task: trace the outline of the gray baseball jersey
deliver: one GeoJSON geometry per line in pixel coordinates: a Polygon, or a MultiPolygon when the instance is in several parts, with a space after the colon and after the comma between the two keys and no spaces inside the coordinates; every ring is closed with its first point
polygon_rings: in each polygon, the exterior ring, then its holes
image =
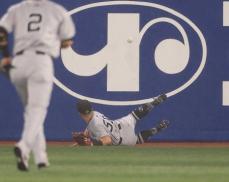
{"type": "Polygon", "coordinates": [[[46,53],[54,57],[58,57],[60,50],[60,45],[61,41],[73,38],[75,34],[75,27],[71,18],[67,15],[67,11],[61,6],[52,1],[44,0],[34,1],[36,0],[26,0],[22,2],[12,6],[8,10],[8,11],[2,18],[0,22],[0,26],[2,26],[10,33],[14,30],[14,54],[20,51],[25,50],[38,50],[46,53]]]}
{"type": "Polygon", "coordinates": [[[122,118],[115,120],[111,120],[109,119],[105,116],[97,111],[92,111],[94,112],[93,117],[89,124],[88,123],[87,129],[91,138],[94,139],[99,140],[101,137],[106,136],[110,136],[112,140],[112,144],[115,145],[135,145],[137,141],[137,137],[135,133],[135,131],[136,119],[130,114],[122,118]]]}

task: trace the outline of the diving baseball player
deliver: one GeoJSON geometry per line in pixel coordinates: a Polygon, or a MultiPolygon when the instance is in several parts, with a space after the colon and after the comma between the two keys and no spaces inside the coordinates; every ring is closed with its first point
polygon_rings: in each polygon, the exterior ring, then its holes
{"type": "Polygon", "coordinates": [[[28,171],[28,162],[31,152],[33,153],[35,162],[39,168],[46,167],[49,165],[48,157],[46,151],[46,142],[44,132],[44,123],[46,116],[48,107],[50,102],[50,98],[53,86],[53,76],[54,72],[53,67],[53,58],[57,58],[59,56],[60,48],[66,48],[72,45],[73,41],[72,40],[75,34],[75,27],[71,17],[67,15],[66,9],[57,3],[47,0],[23,0],[23,1],[10,7],[5,15],[0,19],[0,31],[1,49],[4,57],[1,66],[3,67],[12,64],[13,68],[10,71],[10,77],[12,82],[15,86],[24,106],[24,127],[20,141],[15,145],[14,152],[17,158],[17,166],[20,171],[28,171]],[[13,59],[11,64],[9,56],[7,36],[13,31],[14,36],[14,42],[13,59]]]}
{"type": "Polygon", "coordinates": [[[80,145],[126,145],[131,146],[136,144],[140,144],[146,142],[150,136],[154,135],[159,132],[163,129],[168,127],[170,121],[163,120],[154,128],[147,130],[142,131],[138,134],[135,133],[135,128],[137,121],[141,119],[145,116],[156,106],[161,103],[168,97],[164,94],[156,98],[153,102],[142,105],[134,110],[134,111],[126,116],[116,120],[111,120],[102,114],[97,111],[94,111],[89,101],[85,100],[80,100],[77,105],[77,109],[80,114],[81,118],[88,124],[86,129],[84,133],[79,135],[77,133],[73,133],[73,139],[80,145]],[[89,135],[90,140],[86,139],[89,135]],[[85,137],[81,136],[84,135],[85,137]]]}

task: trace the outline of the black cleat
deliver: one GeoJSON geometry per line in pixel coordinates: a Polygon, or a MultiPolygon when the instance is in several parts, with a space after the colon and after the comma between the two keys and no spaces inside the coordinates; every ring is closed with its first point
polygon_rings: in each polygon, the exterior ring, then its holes
{"type": "Polygon", "coordinates": [[[41,169],[46,168],[50,165],[49,164],[45,163],[40,163],[37,165],[38,169],[41,169]]]}
{"type": "Polygon", "coordinates": [[[167,98],[166,94],[163,94],[161,95],[154,99],[155,100],[150,103],[154,106],[156,106],[165,101],[167,98]]]}
{"type": "Polygon", "coordinates": [[[26,159],[23,158],[21,149],[19,147],[15,147],[14,149],[14,153],[17,159],[17,168],[21,171],[28,171],[28,164],[26,160],[26,159]]]}
{"type": "Polygon", "coordinates": [[[161,120],[163,121],[159,121],[161,122],[156,126],[157,132],[158,132],[168,127],[170,123],[168,120],[161,120]]]}

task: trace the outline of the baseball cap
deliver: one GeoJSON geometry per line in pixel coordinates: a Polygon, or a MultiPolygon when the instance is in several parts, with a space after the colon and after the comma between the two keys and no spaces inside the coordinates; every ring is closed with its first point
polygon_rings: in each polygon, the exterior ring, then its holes
{"type": "Polygon", "coordinates": [[[79,113],[84,114],[88,114],[92,111],[92,107],[90,102],[87,100],[79,100],[77,104],[77,109],[79,113]]]}

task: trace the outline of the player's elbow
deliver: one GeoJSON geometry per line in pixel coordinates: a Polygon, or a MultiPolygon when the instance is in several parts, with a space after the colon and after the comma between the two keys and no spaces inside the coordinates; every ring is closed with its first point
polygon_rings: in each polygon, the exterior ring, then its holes
{"type": "Polygon", "coordinates": [[[103,144],[104,145],[112,145],[112,140],[110,136],[103,136],[105,137],[101,137],[100,140],[103,144]]]}

